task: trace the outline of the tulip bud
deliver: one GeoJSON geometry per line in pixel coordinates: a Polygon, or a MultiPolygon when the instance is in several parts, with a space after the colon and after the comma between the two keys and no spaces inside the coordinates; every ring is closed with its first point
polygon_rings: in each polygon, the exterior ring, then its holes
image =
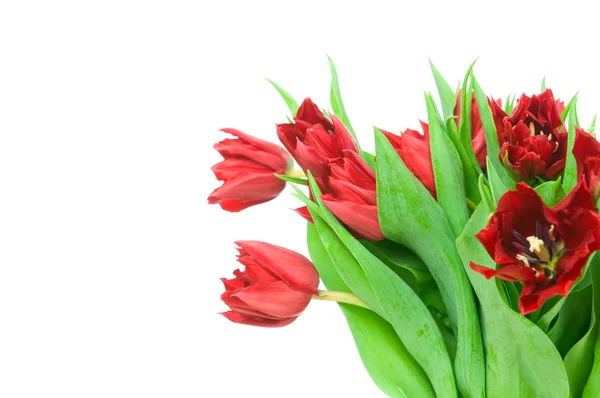
{"type": "Polygon", "coordinates": [[[238,212],[248,207],[269,201],[278,196],[285,187],[285,182],[276,177],[275,174],[285,174],[292,164],[291,158],[285,150],[277,145],[251,136],[233,128],[221,130],[234,136],[238,139],[226,139],[216,144],[215,148],[225,159],[211,168],[218,180],[225,181],[223,185],[212,192],[208,198],[209,204],[219,204],[225,210],[232,212],[238,212]]]}
{"type": "Polygon", "coordinates": [[[224,284],[226,291],[222,294],[221,299],[232,310],[222,313],[226,318],[234,322],[248,325],[268,327],[280,327],[292,323],[304,310],[313,296],[318,294],[319,275],[313,265],[307,258],[300,254],[282,247],[258,241],[238,241],[238,261],[246,267],[244,271],[234,270],[235,279],[221,279],[224,284]]]}

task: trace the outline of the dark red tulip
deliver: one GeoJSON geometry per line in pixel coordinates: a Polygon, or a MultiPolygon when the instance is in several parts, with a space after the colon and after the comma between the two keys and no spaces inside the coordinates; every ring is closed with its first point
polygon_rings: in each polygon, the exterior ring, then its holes
{"type": "Polygon", "coordinates": [[[219,204],[225,211],[238,212],[248,207],[269,201],[278,196],[285,187],[285,183],[273,174],[285,174],[287,170],[292,164],[291,158],[285,150],[277,145],[246,134],[238,130],[229,128],[221,130],[238,138],[235,139],[226,139],[213,146],[225,159],[211,168],[218,180],[225,181],[223,185],[212,192],[208,198],[209,204],[219,204]]]}
{"type": "Polygon", "coordinates": [[[357,151],[357,146],[351,134],[337,117],[330,115],[330,121],[308,97],[303,102],[298,111],[293,123],[277,125],[277,132],[279,139],[304,171],[310,170],[315,178],[321,178],[327,175],[329,160],[342,157],[342,150],[348,150],[357,151]]]}
{"type": "Polygon", "coordinates": [[[328,209],[359,238],[370,240],[380,240],[384,239],[379,223],[377,208],[376,185],[375,173],[357,153],[353,151],[345,150],[342,158],[334,159],[329,162],[330,175],[324,182],[323,194],[321,198],[328,209]]]}
{"type": "Polygon", "coordinates": [[[233,322],[249,325],[268,327],[280,327],[292,323],[304,310],[310,301],[313,295],[318,294],[319,275],[313,265],[307,258],[300,254],[282,247],[258,241],[238,241],[238,261],[246,267],[244,271],[234,270],[235,279],[221,279],[226,290],[221,296],[222,301],[232,309],[222,314],[233,322]]]}
{"type": "Polygon", "coordinates": [[[428,123],[420,122],[424,133],[422,134],[415,130],[408,129],[400,135],[381,130],[388,139],[406,166],[412,173],[428,190],[436,199],[436,190],[431,153],[428,123]]]}
{"type": "Polygon", "coordinates": [[[582,271],[590,255],[600,248],[600,216],[595,212],[595,207],[585,181],[581,181],[564,199],[552,208],[546,206],[535,190],[523,183],[518,183],[516,191],[509,191],[501,197],[496,212],[492,215],[488,225],[475,236],[481,242],[498,266],[496,270],[471,263],[471,268],[489,278],[496,277],[512,282],[520,281],[524,285],[518,302],[521,313],[526,314],[537,310],[548,299],[557,295],[566,296],[576,280],[581,277],[582,271]]]}
{"type": "Polygon", "coordinates": [[[573,154],[576,160],[577,168],[578,180],[585,179],[595,200],[600,199],[600,143],[590,134],[579,128],[576,128],[576,134],[573,149],[573,154]]]}
{"type": "MultiPolygon", "coordinates": [[[[487,152],[485,134],[476,100],[473,93],[471,104],[471,142],[474,153],[478,163],[482,169],[486,169],[486,160],[487,152]]],[[[462,111],[461,96],[461,91],[459,90],[453,114],[457,117],[456,121],[457,127],[460,123],[461,111],[462,111]]],[[[501,107],[501,100],[487,100],[490,102],[494,102],[497,106],[501,107]]]]}
{"type": "Polygon", "coordinates": [[[559,101],[555,100],[552,91],[548,89],[542,94],[529,97],[523,94],[511,116],[507,115],[498,104],[491,102],[492,112],[497,130],[501,148],[500,159],[518,180],[524,181],[533,179],[537,177],[553,179],[564,170],[567,148],[567,132],[560,128],[563,124],[560,116],[564,105],[559,101]]]}

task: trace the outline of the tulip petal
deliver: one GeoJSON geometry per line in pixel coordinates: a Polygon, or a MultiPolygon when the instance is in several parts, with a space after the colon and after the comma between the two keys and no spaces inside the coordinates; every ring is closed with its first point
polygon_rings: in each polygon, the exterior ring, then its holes
{"type": "Polygon", "coordinates": [[[312,294],[298,291],[291,288],[282,280],[277,282],[259,282],[236,292],[232,296],[242,301],[252,309],[276,317],[295,317],[302,313],[311,300],[312,294]]]}
{"type": "Polygon", "coordinates": [[[291,288],[309,294],[316,294],[319,282],[319,277],[317,272],[312,263],[305,257],[298,253],[279,246],[257,241],[237,241],[236,243],[240,248],[240,254],[246,254],[254,259],[256,263],[272,274],[275,275],[291,288]]]}
{"type": "Polygon", "coordinates": [[[326,194],[321,196],[321,199],[327,208],[343,223],[362,238],[369,240],[383,240],[384,238],[379,223],[377,208],[375,205],[363,204],[337,199],[331,195],[326,194]]]}
{"type": "Polygon", "coordinates": [[[297,317],[288,318],[276,320],[260,319],[261,318],[246,317],[240,314],[233,311],[228,311],[220,314],[229,320],[236,323],[254,326],[267,327],[273,328],[278,327],[282,327],[288,325],[297,319],[297,317]]]}

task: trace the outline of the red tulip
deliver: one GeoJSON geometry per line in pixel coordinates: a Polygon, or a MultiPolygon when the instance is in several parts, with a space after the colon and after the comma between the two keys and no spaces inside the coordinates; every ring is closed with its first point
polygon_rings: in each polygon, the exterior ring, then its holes
{"type": "Polygon", "coordinates": [[[248,207],[269,201],[278,196],[285,187],[285,183],[273,174],[285,174],[287,170],[292,164],[289,154],[282,148],[272,143],[253,137],[235,129],[221,129],[225,132],[234,135],[238,139],[226,139],[213,146],[225,159],[211,168],[218,180],[225,181],[223,185],[212,192],[208,198],[209,204],[219,204],[225,211],[238,212],[248,207]]]}
{"type": "Polygon", "coordinates": [[[578,180],[585,179],[592,193],[594,200],[599,199],[600,195],[600,143],[590,134],[579,128],[576,128],[576,134],[573,149],[573,154],[576,160],[577,168],[578,180]]]}
{"type": "Polygon", "coordinates": [[[489,278],[496,277],[512,282],[519,281],[524,283],[519,302],[521,313],[526,314],[537,310],[548,299],[557,295],[566,296],[576,280],[580,277],[590,255],[600,248],[600,216],[596,213],[594,204],[585,182],[581,181],[564,199],[552,208],[545,205],[535,190],[523,183],[518,183],[516,191],[509,191],[501,197],[496,212],[492,215],[488,225],[475,236],[481,242],[498,266],[497,270],[471,263],[471,268],[489,278]]]}
{"type": "Polygon", "coordinates": [[[222,301],[232,310],[222,313],[226,318],[234,322],[248,325],[268,327],[280,327],[292,323],[304,310],[314,294],[318,294],[319,275],[310,261],[299,253],[271,244],[255,241],[238,241],[238,261],[246,267],[244,271],[234,270],[235,279],[221,279],[224,284],[226,290],[221,296],[222,301]]]}
{"type": "Polygon", "coordinates": [[[552,179],[564,170],[567,147],[567,131],[558,129],[563,125],[560,115],[564,105],[559,101],[555,100],[551,90],[547,90],[543,93],[529,97],[523,94],[518,102],[518,106],[513,112],[512,116],[508,116],[499,105],[492,102],[491,105],[501,147],[500,159],[505,165],[518,179],[524,181],[540,177],[552,179]]]}
{"type": "Polygon", "coordinates": [[[324,180],[321,199],[329,210],[359,238],[370,240],[380,240],[384,239],[379,223],[377,208],[376,185],[375,173],[357,153],[353,151],[345,150],[342,158],[330,160],[329,166],[331,175],[324,180]]]}
{"type": "Polygon", "coordinates": [[[277,125],[277,132],[279,139],[304,171],[310,170],[315,178],[325,177],[329,171],[327,165],[330,159],[342,157],[342,150],[348,150],[357,151],[356,143],[347,129],[337,117],[330,115],[331,122],[308,97],[303,102],[298,111],[293,123],[277,125]]]}
{"type": "MultiPolygon", "coordinates": [[[[485,169],[487,152],[485,134],[476,100],[473,93],[471,104],[471,142],[474,153],[479,165],[483,169],[485,169]]],[[[456,117],[456,124],[459,126],[461,114],[461,91],[459,90],[457,97],[456,104],[453,113],[456,117]]],[[[488,100],[490,103],[494,101],[497,106],[501,107],[501,100],[488,100]]]]}
{"type": "Polygon", "coordinates": [[[431,154],[430,142],[428,125],[422,121],[421,124],[424,134],[420,134],[417,130],[408,129],[399,136],[389,132],[381,130],[388,139],[396,151],[407,167],[412,173],[428,190],[436,199],[436,189],[431,154]]]}

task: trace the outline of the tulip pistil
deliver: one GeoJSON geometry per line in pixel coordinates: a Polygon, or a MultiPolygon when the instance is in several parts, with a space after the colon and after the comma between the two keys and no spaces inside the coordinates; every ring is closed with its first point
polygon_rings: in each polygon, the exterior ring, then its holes
{"type": "Polygon", "coordinates": [[[525,237],[517,231],[513,229],[513,234],[517,240],[513,242],[513,246],[521,252],[515,256],[527,267],[534,271],[536,277],[543,273],[544,277],[548,279],[554,279],[556,275],[555,270],[559,260],[566,249],[564,242],[556,235],[554,225],[543,227],[539,221],[536,224],[536,231],[535,235],[525,237]]]}

